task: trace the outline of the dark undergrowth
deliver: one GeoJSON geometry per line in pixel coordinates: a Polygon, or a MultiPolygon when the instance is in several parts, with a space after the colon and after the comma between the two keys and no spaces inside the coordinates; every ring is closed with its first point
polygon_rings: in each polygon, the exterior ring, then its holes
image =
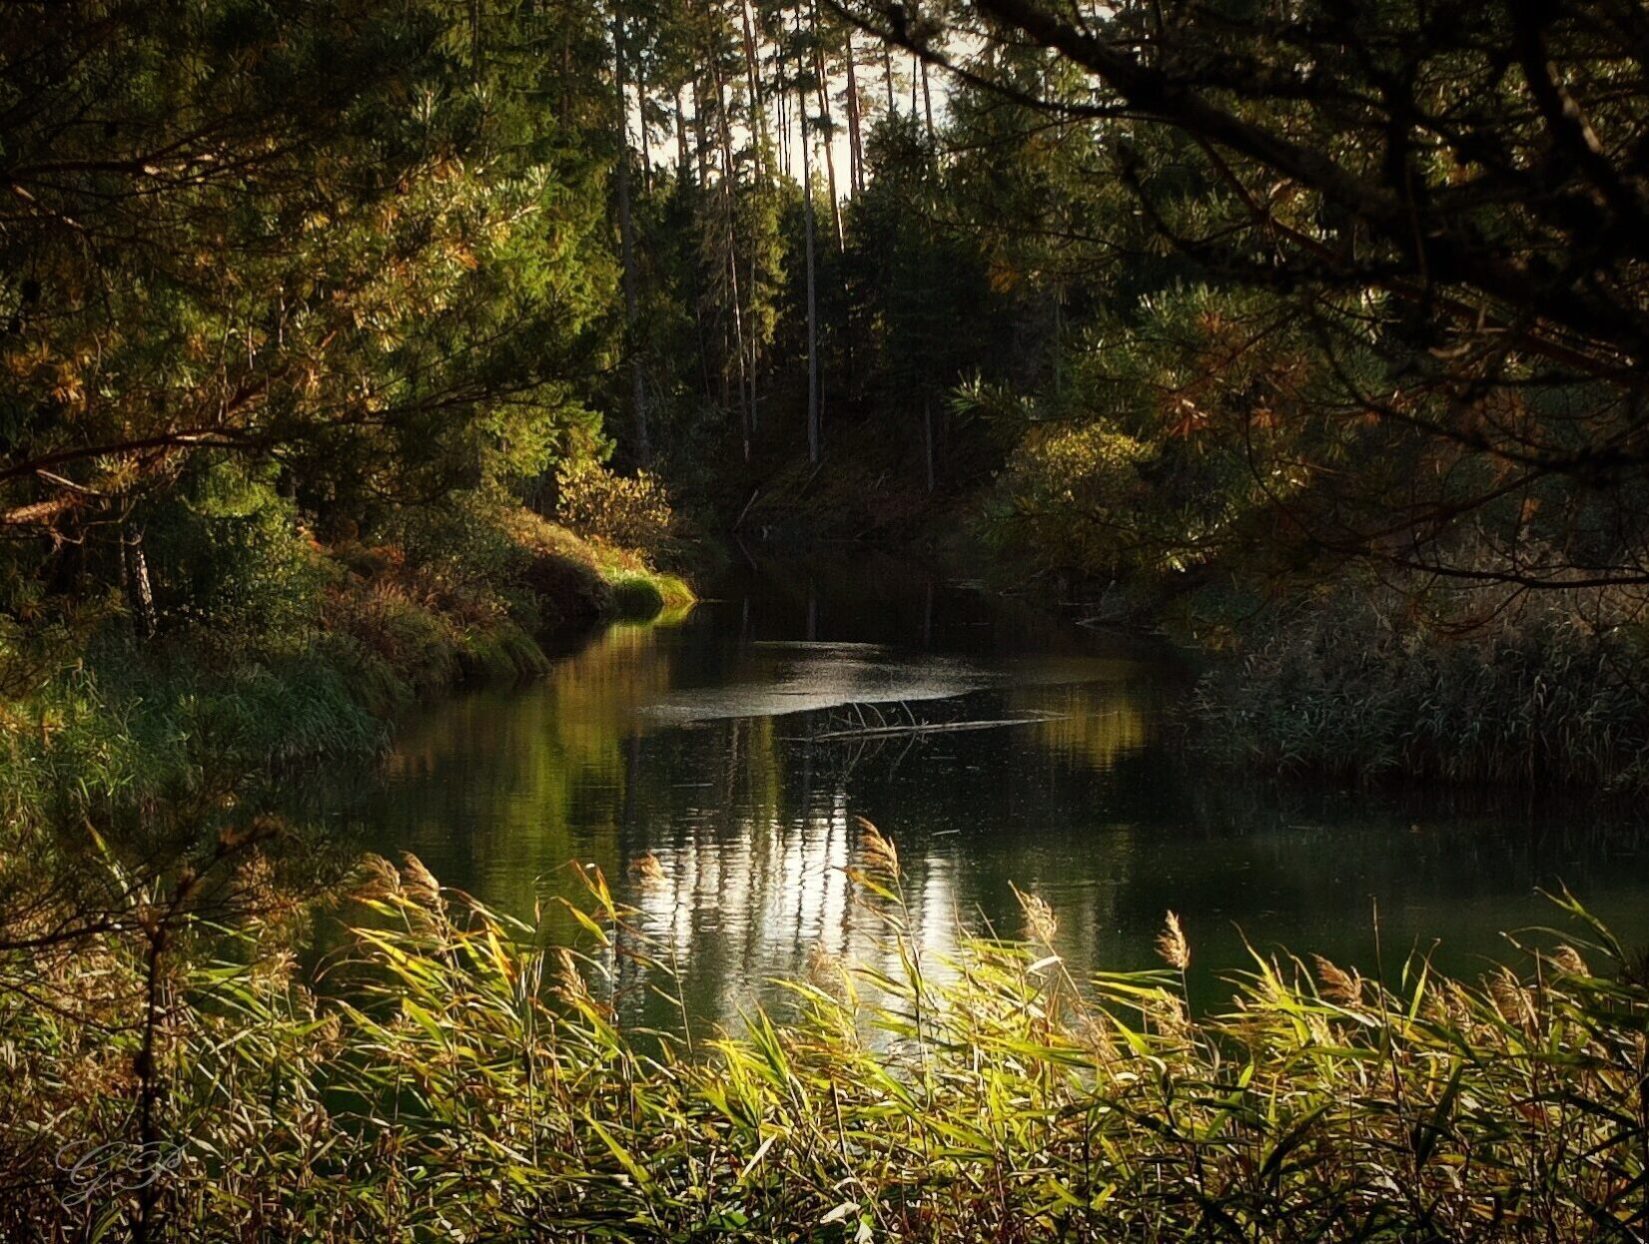
{"type": "Polygon", "coordinates": [[[1242,658],[1225,662],[1202,680],[1191,709],[1200,736],[1214,755],[1239,767],[1381,779],[1424,780],[1629,793],[1649,788],[1649,634],[1639,618],[1640,603],[1620,592],[1558,593],[1507,602],[1505,591],[1455,594],[1441,612],[1425,609],[1414,594],[1367,587],[1300,604],[1274,625],[1257,628],[1242,658]]]}

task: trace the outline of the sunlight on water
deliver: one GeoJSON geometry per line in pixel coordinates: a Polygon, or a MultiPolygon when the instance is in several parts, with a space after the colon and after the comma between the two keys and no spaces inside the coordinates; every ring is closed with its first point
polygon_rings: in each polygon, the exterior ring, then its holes
{"type": "MultiPolygon", "coordinates": [[[[967,588],[900,573],[878,580],[858,566],[834,581],[811,570],[736,577],[679,627],[613,627],[528,688],[485,691],[432,710],[405,730],[383,781],[347,813],[366,846],[391,855],[410,849],[448,881],[510,911],[529,912],[544,897],[576,892],[569,862],[601,867],[684,978],[687,1007],[705,1021],[730,1021],[758,1000],[783,1001],[771,979],[803,972],[814,951],[871,962],[877,923],[851,896],[847,875],[864,815],[896,839],[905,865],[911,914],[927,955],[943,957],[964,926],[1017,937],[1022,925],[1009,882],[1045,897],[1060,917],[1059,946],[1073,968],[1146,966],[1164,909],[1181,911],[1194,942],[1194,986],[1215,998],[1218,973],[1246,963],[1244,940],[1372,962],[1378,909],[1382,950],[1393,970],[1410,948],[1441,940],[1444,960],[1467,972],[1501,947],[1498,930],[1550,919],[1534,887],[1565,879],[1626,933],[1645,932],[1649,875],[1628,834],[1565,816],[1456,806],[1438,794],[1417,803],[1356,792],[1286,790],[1204,773],[1163,738],[1167,708],[1185,678],[1164,655],[1020,613],[967,588]]],[[[631,963],[618,970],[624,1008],[636,1019],[672,1023],[672,1011],[631,963]]]]}

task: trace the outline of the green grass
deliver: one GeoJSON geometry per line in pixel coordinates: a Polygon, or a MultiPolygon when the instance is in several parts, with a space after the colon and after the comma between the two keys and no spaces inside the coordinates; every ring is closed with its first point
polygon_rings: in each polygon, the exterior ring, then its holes
{"type": "Polygon", "coordinates": [[[664,608],[664,598],[658,585],[649,577],[639,575],[619,574],[610,581],[616,614],[619,618],[627,620],[648,620],[660,614],[664,608]]]}
{"type": "Polygon", "coordinates": [[[681,615],[698,602],[689,584],[681,577],[655,569],[632,553],[598,545],[592,546],[595,565],[614,593],[618,615],[629,620],[646,620],[662,614],[681,615]]]}

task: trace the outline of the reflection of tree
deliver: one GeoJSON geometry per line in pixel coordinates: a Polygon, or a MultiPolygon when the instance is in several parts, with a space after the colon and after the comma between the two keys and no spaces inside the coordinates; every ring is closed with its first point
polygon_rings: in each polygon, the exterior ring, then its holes
{"type": "Polygon", "coordinates": [[[595,863],[613,874],[622,871],[621,825],[645,821],[651,801],[642,789],[651,773],[638,751],[646,721],[636,711],[670,688],[673,650],[640,628],[614,627],[553,669],[543,685],[522,693],[484,692],[460,700],[408,727],[388,764],[389,792],[374,814],[380,832],[424,858],[441,877],[511,911],[529,912],[540,895],[539,878],[557,893],[566,885],[555,877],[571,859],[595,863]]]}
{"type": "Polygon", "coordinates": [[[1118,756],[1142,749],[1153,735],[1146,711],[1124,683],[1100,689],[1088,684],[1023,689],[1010,695],[1007,700],[1016,710],[1048,713],[1050,718],[1032,728],[1040,746],[1068,761],[1082,760],[1097,771],[1111,768],[1118,756]]]}
{"type": "MultiPolygon", "coordinates": [[[[1065,720],[970,734],[813,743],[802,737],[843,723],[842,710],[731,724],[649,740],[654,748],[696,740],[707,748],[702,774],[716,773],[714,806],[672,808],[669,832],[651,840],[663,874],[636,889],[649,928],[683,969],[691,1009],[727,1021],[758,998],[778,999],[764,981],[799,971],[814,948],[896,973],[875,940],[876,922],[855,907],[844,872],[854,849],[853,815],[864,812],[888,826],[904,854],[913,929],[937,963],[953,950],[963,925],[1016,937],[1020,931],[1010,881],[1058,897],[1064,926],[1059,940],[1077,964],[1109,963],[1116,960],[1116,895],[1132,877],[1133,833],[1123,826],[1083,840],[1083,876],[1105,879],[1073,890],[1067,847],[1093,813],[1095,782],[1115,756],[1136,751],[1147,736],[1146,716],[1120,681],[975,694],[961,704],[923,706],[922,717],[990,715],[1029,709],[1068,714],[1065,720]],[[1026,766],[1026,752],[1043,760],[1026,766]]],[[[685,755],[665,767],[685,770],[685,755]]]]}
{"type": "MultiPolygon", "coordinates": [[[[643,710],[697,692],[805,678],[808,661],[787,650],[728,643],[720,631],[686,636],[616,628],[555,668],[542,685],[519,693],[478,693],[410,728],[390,765],[391,795],[374,817],[397,849],[414,850],[442,877],[509,911],[530,912],[536,900],[577,889],[567,861],[598,865],[643,913],[646,928],[684,977],[689,1006],[699,1015],[729,1020],[759,997],[775,1000],[765,981],[800,970],[815,946],[850,959],[875,955],[874,923],[854,907],[845,873],[857,837],[852,817],[861,812],[884,823],[905,851],[913,927],[938,956],[953,949],[960,920],[1018,933],[1010,883],[1056,891],[1070,882],[1057,854],[1036,845],[1068,838],[1088,814],[1097,773],[1146,739],[1148,714],[1132,688],[1126,663],[1042,668],[1053,682],[912,705],[678,723],[643,710]],[[807,742],[847,712],[847,720],[942,720],[1040,713],[1060,718],[959,737],[894,738],[870,745],[807,742]],[[630,864],[649,853],[660,867],[631,874],[630,864]],[[1077,685],[1056,681],[1083,672],[1104,680],[1077,685]]],[[[1098,959],[1112,919],[1114,889],[1128,873],[1128,836],[1113,833],[1090,847],[1112,880],[1067,904],[1065,936],[1081,962],[1098,959]]],[[[622,1004],[632,1019],[673,1023],[672,1006],[649,991],[648,973],[629,963],[618,974],[622,1004]]],[[[551,916],[552,935],[574,935],[571,922],[551,916]]],[[[843,675],[839,656],[818,671],[826,679],[843,675]]]]}
{"type": "MultiPolygon", "coordinates": [[[[1193,984],[1208,1003],[1223,997],[1216,977],[1247,960],[1237,931],[1347,961],[1372,961],[1369,895],[1380,894],[1384,941],[1394,971],[1415,936],[1445,934],[1449,965],[1467,971],[1501,944],[1488,931],[1549,918],[1532,885],[1562,877],[1631,935],[1644,926],[1623,904],[1639,894],[1641,872],[1617,867],[1630,842],[1576,841],[1583,818],[1566,808],[1526,815],[1527,834],[1505,810],[1387,796],[1208,780],[1191,762],[1152,744],[1167,684],[1160,669],[1072,654],[986,663],[1010,684],[941,700],[764,716],[669,719],[641,711],[664,701],[751,708],[775,685],[811,691],[810,668],[825,685],[866,654],[805,652],[768,642],[805,626],[805,584],[782,626],[761,598],[747,611],[740,596],[679,632],[611,631],[524,692],[479,694],[436,711],[405,733],[365,844],[385,851],[414,850],[445,880],[518,914],[549,893],[576,891],[568,860],[599,864],[681,972],[690,1009],[703,1018],[736,1024],[740,1007],[786,997],[767,982],[803,971],[814,946],[848,959],[872,960],[874,922],[855,903],[842,868],[854,856],[857,814],[875,821],[899,844],[915,930],[934,961],[953,949],[960,924],[1017,937],[1022,917],[1009,883],[1047,899],[1061,921],[1056,943],[1074,970],[1147,966],[1165,908],[1182,913],[1194,944],[1193,984]],[[835,724],[980,720],[1036,714],[1052,718],[1000,728],[854,741],[817,739],[835,724]],[[660,866],[651,879],[629,865],[651,852],[660,866]]],[[[665,983],[632,962],[619,965],[620,1008],[630,1021],[674,1026],[680,1015],[648,987],[665,983]]],[[[818,619],[824,643],[883,638],[849,626],[827,592],[818,619]]],[[[966,610],[938,593],[935,632],[966,610]]],[[[563,916],[550,934],[573,937],[577,929],[563,916]]]]}

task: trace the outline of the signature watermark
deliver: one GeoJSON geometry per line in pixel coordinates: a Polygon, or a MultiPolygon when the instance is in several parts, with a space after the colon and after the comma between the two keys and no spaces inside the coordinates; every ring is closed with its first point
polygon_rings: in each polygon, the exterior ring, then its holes
{"type": "Polygon", "coordinates": [[[162,1141],[143,1143],[112,1141],[81,1151],[77,1144],[64,1145],[56,1154],[57,1166],[68,1174],[69,1191],[62,1199],[66,1207],[81,1205],[97,1194],[136,1190],[152,1185],[165,1174],[177,1169],[185,1156],[181,1146],[162,1141]]]}

